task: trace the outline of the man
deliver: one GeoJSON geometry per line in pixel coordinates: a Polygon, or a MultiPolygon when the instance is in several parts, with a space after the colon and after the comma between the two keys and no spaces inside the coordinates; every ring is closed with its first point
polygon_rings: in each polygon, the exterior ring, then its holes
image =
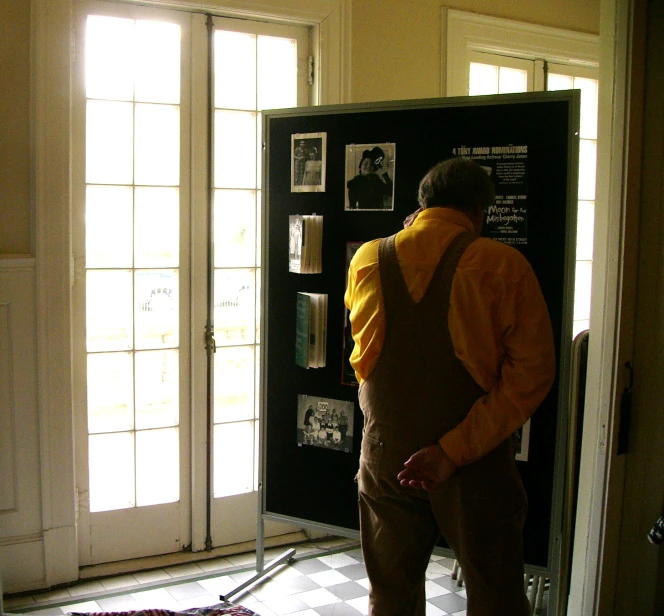
{"type": "Polygon", "coordinates": [[[468,616],[525,616],[529,611],[523,585],[522,531],[527,501],[514,460],[512,436],[539,406],[553,383],[555,371],[554,344],[548,312],[533,270],[518,250],[480,236],[484,209],[494,201],[494,186],[483,169],[468,159],[456,158],[437,164],[419,184],[420,211],[410,226],[390,238],[363,243],[351,262],[345,300],[350,312],[355,346],[350,360],[360,383],[359,398],[365,420],[358,478],[362,548],[370,584],[370,614],[374,616],[425,615],[424,571],[441,532],[456,554],[466,581],[468,616]]]}

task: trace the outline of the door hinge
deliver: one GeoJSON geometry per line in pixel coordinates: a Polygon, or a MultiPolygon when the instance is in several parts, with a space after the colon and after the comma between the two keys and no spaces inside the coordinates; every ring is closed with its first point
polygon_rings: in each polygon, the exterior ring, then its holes
{"type": "Polygon", "coordinates": [[[313,85],[314,83],[314,57],[309,55],[308,60],[308,85],[313,85]]]}
{"type": "Polygon", "coordinates": [[[209,354],[216,353],[216,342],[214,336],[214,331],[212,326],[206,326],[206,332],[205,336],[206,346],[206,350],[209,354]]]}

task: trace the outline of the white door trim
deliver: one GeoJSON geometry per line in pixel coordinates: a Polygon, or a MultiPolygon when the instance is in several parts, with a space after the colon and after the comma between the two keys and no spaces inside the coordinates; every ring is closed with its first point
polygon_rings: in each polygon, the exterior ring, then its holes
{"type": "MultiPolygon", "coordinates": [[[[77,522],[73,445],[72,332],[71,292],[72,279],[71,208],[71,117],[72,63],[75,52],[74,37],[73,0],[50,2],[31,0],[32,62],[32,113],[34,130],[32,135],[36,244],[36,271],[38,339],[38,379],[42,493],[42,515],[46,572],[45,583],[50,586],[78,579],[77,522]]],[[[229,0],[223,4],[228,14],[248,13],[313,25],[317,33],[320,74],[318,103],[348,103],[349,81],[350,0],[278,0],[258,2],[229,0]]],[[[207,7],[190,2],[160,3],[153,4],[190,9],[195,6],[221,13],[221,6],[207,7]]]]}

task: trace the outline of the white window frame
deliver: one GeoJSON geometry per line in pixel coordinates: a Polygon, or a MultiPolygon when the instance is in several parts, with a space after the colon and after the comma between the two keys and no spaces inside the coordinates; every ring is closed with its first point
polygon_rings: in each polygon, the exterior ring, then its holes
{"type": "MultiPolygon", "coordinates": [[[[44,573],[43,585],[50,586],[77,580],[79,576],[79,563],[77,551],[77,519],[74,468],[72,357],[71,330],[77,325],[72,322],[71,295],[73,279],[71,233],[72,200],[71,147],[72,61],[76,50],[73,44],[74,21],[73,0],[50,2],[31,0],[32,63],[31,136],[34,155],[33,177],[35,213],[38,363],[38,403],[39,407],[44,573]]],[[[349,81],[350,0],[275,0],[269,4],[254,0],[227,0],[223,7],[216,7],[213,12],[220,15],[248,17],[303,24],[313,27],[317,82],[313,102],[319,104],[348,103],[349,81]]],[[[181,8],[205,7],[205,2],[181,1],[181,8]]],[[[154,6],[173,7],[172,1],[153,1],[154,6]]]]}
{"type": "Polygon", "coordinates": [[[466,96],[468,91],[468,75],[466,67],[470,61],[469,56],[473,51],[490,53],[530,60],[538,60],[576,66],[597,67],[599,62],[599,37],[592,35],[470,13],[449,9],[442,9],[441,26],[447,44],[443,54],[442,96],[466,96]]]}

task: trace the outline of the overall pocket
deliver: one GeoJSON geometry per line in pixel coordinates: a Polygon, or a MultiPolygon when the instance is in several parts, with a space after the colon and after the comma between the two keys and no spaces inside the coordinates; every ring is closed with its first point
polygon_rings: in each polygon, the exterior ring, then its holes
{"type": "Polygon", "coordinates": [[[362,441],[360,459],[360,467],[358,475],[358,487],[360,491],[370,496],[376,496],[381,492],[380,485],[380,472],[384,449],[383,442],[364,433],[362,441]]]}

